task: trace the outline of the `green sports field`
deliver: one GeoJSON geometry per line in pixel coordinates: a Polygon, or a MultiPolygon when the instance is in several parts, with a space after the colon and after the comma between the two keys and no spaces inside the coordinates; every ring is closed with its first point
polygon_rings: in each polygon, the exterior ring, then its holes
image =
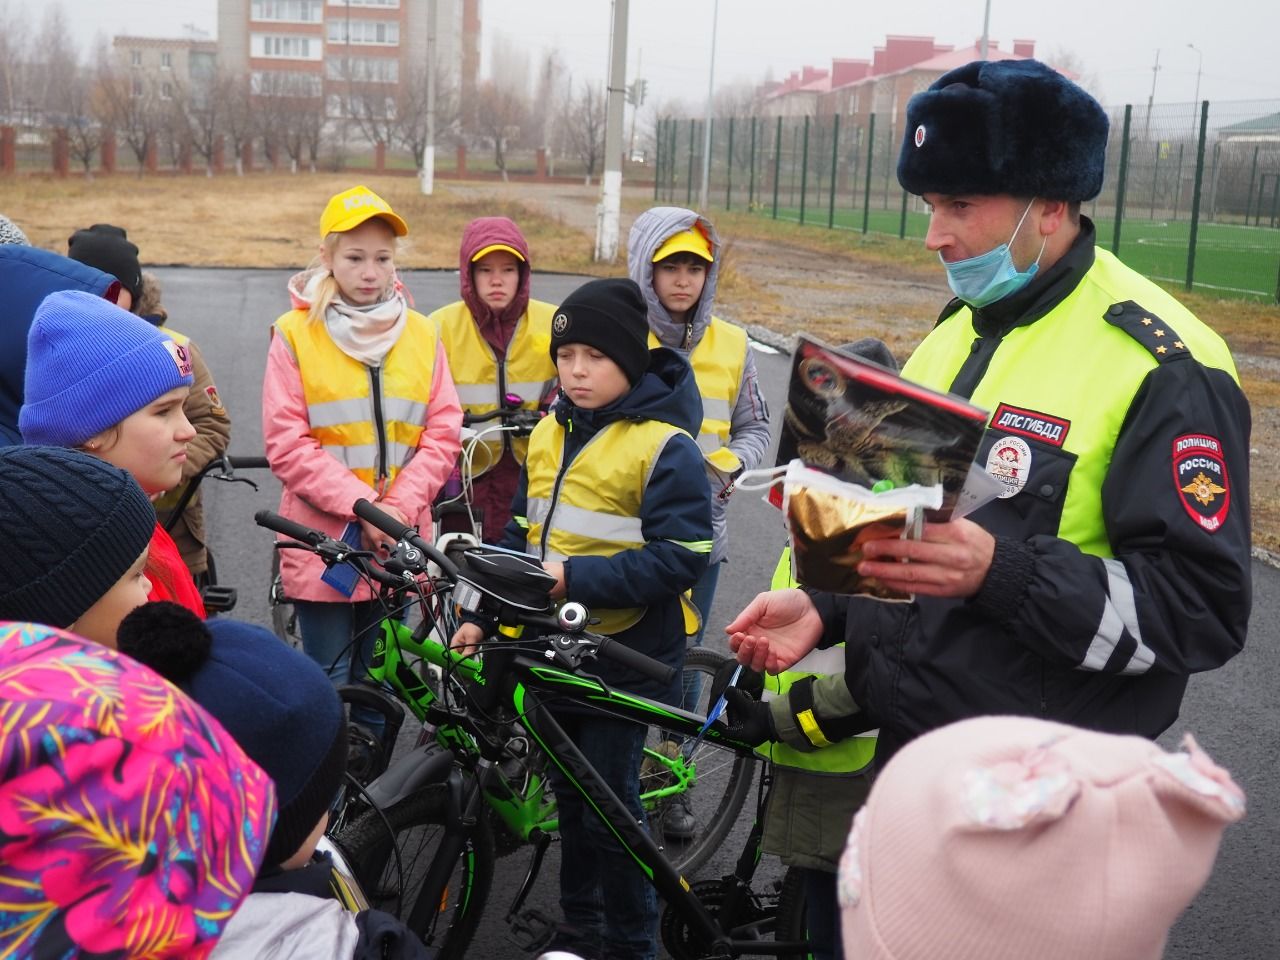
{"type": "MultiPolygon", "coordinates": [[[[1206,293],[1280,301],[1280,229],[1233,224],[1200,222],[1198,230],[1194,278],[1194,288],[1206,293]]],[[[1166,221],[1132,217],[1122,221],[1119,254],[1126,263],[1149,277],[1170,283],[1185,284],[1191,226],[1189,221],[1166,221]]],[[[866,219],[869,232],[899,235],[902,211],[872,209],[866,219]]],[[[837,207],[833,218],[836,229],[863,230],[863,210],[837,207]]],[[[923,239],[927,226],[927,214],[907,211],[905,236],[923,239]]],[[[805,208],[804,223],[826,228],[830,217],[827,203],[805,208]]],[[[1114,235],[1114,221],[1101,218],[1095,220],[1100,244],[1110,250],[1114,235]]],[[[800,221],[799,207],[778,207],[778,219],[800,221]]],[[[764,216],[772,216],[772,206],[767,203],[757,212],[764,216]]]]}

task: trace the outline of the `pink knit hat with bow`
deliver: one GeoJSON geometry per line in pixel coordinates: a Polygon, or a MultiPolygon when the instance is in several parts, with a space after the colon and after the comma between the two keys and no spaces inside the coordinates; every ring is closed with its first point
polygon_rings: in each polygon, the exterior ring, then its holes
{"type": "Polygon", "coordinates": [[[1208,880],[1225,826],[1244,816],[1244,794],[1226,771],[1216,766],[1188,734],[1182,752],[1168,753],[1150,741],[1134,736],[1109,735],[1027,718],[987,717],[959,722],[927,734],[903,748],[882,771],[852,827],[838,875],[845,955],[865,960],[1007,960],[1032,957],[1038,960],[1159,960],[1171,926],[1208,880]]]}

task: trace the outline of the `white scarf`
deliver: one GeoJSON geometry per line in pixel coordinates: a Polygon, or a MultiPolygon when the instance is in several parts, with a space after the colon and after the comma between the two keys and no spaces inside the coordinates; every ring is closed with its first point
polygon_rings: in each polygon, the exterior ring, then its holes
{"type": "Polygon", "coordinates": [[[367,366],[379,367],[398,339],[407,321],[407,304],[403,295],[397,287],[388,299],[368,306],[353,306],[342,300],[340,294],[334,297],[325,312],[326,330],[342,352],[367,366]]]}

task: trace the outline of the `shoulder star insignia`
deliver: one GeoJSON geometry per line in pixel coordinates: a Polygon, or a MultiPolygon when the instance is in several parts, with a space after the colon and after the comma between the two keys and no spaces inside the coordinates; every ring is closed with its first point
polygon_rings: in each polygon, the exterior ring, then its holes
{"type": "Polygon", "coordinates": [[[1156,348],[1156,352],[1162,355],[1166,353],[1168,349],[1162,345],[1156,348]]]}
{"type": "Polygon", "coordinates": [[[1158,328],[1153,331],[1153,335],[1157,337],[1164,337],[1166,332],[1162,329],[1158,328]]]}
{"type": "Polygon", "coordinates": [[[1178,349],[1184,349],[1185,345],[1182,341],[1178,340],[1174,340],[1174,347],[1178,349]]]}
{"type": "Polygon", "coordinates": [[[1152,324],[1153,322],[1151,318],[1143,318],[1142,324],[1148,326],[1152,324]]]}

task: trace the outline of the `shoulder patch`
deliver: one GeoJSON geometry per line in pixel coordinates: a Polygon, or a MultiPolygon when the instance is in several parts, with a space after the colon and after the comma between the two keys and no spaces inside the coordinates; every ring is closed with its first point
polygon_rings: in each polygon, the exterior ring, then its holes
{"type": "Polygon", "coordinates": [[[1159,363],[1191,357],[1190,350],[1174,330],[1165,322],[1133,301],[1125,301],[1111,305],[1103,315],[1106,321],[1124,331],[1148,350],[1159,363]]]}
{"type": "Polygon", "coordinates": [[[1176,490],[1189,516],[1207,532],[1216,533],[1226,519],[1229,511],[1231,494],[1224,453],[1220,441],[1215,437],[1203,434],[1177,436],[1172,445],[1173,477],[1176,490]]]}

